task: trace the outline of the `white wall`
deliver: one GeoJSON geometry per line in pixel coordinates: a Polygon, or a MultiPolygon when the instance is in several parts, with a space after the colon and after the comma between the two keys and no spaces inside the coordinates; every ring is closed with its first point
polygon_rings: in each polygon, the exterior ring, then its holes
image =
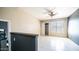
{"type": "Polygon", "coordinates": [[[39,34],[40,32],[40,24],[39,20],[35,18],[31,15],[23,11],[22,9],[18,8],[9,7],[3,8],[0,7],[0,19],[4,19],[11,20],[11,28],[12,30],[10,31],[15,32],[26,33],[39,34]]]}

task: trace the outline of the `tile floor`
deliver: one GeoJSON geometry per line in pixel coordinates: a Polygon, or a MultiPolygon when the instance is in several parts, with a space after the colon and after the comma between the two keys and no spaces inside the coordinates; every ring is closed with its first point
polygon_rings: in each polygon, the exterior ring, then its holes
{"type": "Polygon", "coordinates": [[[78,45],[71,40],[67,38],[56,37],[46,36],[39,36],[38,39],[38,51],[78,51],[79,49],[79,45],[78,45]]]}

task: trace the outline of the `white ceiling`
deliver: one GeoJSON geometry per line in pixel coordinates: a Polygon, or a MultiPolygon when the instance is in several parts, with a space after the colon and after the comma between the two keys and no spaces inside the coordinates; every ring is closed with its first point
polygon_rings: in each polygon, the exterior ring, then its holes
{"type": "MultiPolygon", "coordinates": [[[[25,7],[21,8],[23,11],[27,12],[33,16],[41,20],[50,19],[52,18],[50,17],[46,12],[45,14],[46,10],[44,9],[48,7],[27,7],[23,8],[25,7]]],[[[77,7],[55,7],[55,10],[56,14],[53,18],[55,19],[56,18],[61,18],[70,16],[70,15],[78,9],[77,7]]],[[[54,7],[49,7],[52,8],[54,7]]]]}

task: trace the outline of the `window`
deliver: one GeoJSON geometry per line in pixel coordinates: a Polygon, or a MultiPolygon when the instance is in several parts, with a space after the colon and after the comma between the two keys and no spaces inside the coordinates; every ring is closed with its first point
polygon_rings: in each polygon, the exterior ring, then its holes
{"type": "Polygon", "coordinates": [[[64,27],[63,24],[64,26],[64,21],[56,21],[57,23],[56,22],[57,26],[56,27],[57,33],[61,33],[60,32],[62,33],[64,31],[64,27]]]}
{"type": "Polygon", "coordinates": [[[61,19],[55,19],[47,21],[42,21],[41,24],[41,35],[45,35],[54,36],[67,37],[67,19],[63,19],[65,18],[61,19]]]}
{"type": "Polygon", "coordinates": [[[62,36],[66,34],[66,30],[65,32],[66,28],[66,22],[63,18],[62,20],[58,19],[60,20],[54,20],[50,22],[50,35],[58,36],[62,36]]]}

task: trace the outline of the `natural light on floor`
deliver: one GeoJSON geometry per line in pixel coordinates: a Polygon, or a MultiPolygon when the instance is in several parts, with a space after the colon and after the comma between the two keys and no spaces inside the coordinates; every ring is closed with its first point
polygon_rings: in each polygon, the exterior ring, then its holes
{"type": "Polygon", "coordinates": [[[60,51],[64,50],[64,44],[63,40],[57,40],[56,43],[56,51],[60,51]]]}
{"type": "Polygon", "coordinates": [[[44,36],[40,36],[38,40],[38,51],[79,51],[79,45],[78,45],[72,41],[73,40],[66,38],[58,37],[44,36]]]}
{"type": "Polygon", "coordinates": [[[64,43],[63,39],[57,38],[53,38],[56,40],[51,40],[51,45],[53,48],[54,44],[55,46],[56,51],[63,51],[64,49],[64,43]]]}

